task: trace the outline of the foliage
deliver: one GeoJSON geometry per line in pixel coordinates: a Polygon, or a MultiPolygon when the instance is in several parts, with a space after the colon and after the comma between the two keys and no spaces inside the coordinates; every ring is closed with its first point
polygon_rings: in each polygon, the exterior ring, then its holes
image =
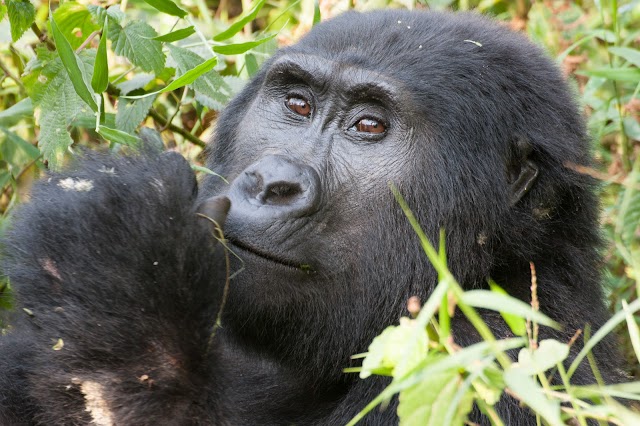
{"type": "MultiPolygon", "coordinates": [[[[473,10],[496,17],[546,48],[573,82],[587,113],[596,161],[592,168],[578,168],[602,181],[603,224],[606,235],[607,286],[614,318],[587,343],[587,348],[619,324],[626,323],[626,351],[637,378],[640,374],[640,332],[636,323],[640,276],[640,98],[640,0],[607,1],[403,0],[208,0],[134,0],[115,2],[64,1],[50,5],[39,0],[6,0],[0,6],[0,233],[6,228],[12,208],[25,199],[31,182],[46,168],[58,168],[81,149],[135,149],[144,143],[181,151],[199,172],[205,172],[199,154],[214,128],[218,113],[279,45],[291,43],[319,21],[350,8],[363,10],[385,7],[473,10]]],[[[636,383],[605,387],[579,387],[570,385],[571,370],[562,371],[568,342],[536,341],[534,330],[539,325],[555,326],[541,313],[502,294],[500,289],[463,293],[445,266],[443,247],[437,253],[424,239],[423,246],[441,275],[439,287],[414,318],[404,318],[399,325],[388,329],[373,342],[360,370],[361,375],[379,374],[392,376],[392,384],[369,408],[398,392],[400,401],[398,413],[403,424],[462,424],[473,401],[499,425],[492,407],[503,391],[517,396],[548,424],[558,424],[573,416],[582,425],[585,418],[605,418],[619,424],[640,424],[637,415],[614,402],[611,397],[638,397],[640,386],[636,383]],[[449,313],[455,307],[469,317],[485,340],[464,350],[449,340],[449,313]],[[475,312],[476,308],[499,310],[517,338],[497,342],[475,312]],[[546,379],[548,369],[557,369],[563,380],[562,387],[551,387],[546,379]],[[504,351],[521,348],[517,364],[510,361],[504,351]]],[[[0,309],[10,306],[9,283],[0,279],[0,309]]]]}

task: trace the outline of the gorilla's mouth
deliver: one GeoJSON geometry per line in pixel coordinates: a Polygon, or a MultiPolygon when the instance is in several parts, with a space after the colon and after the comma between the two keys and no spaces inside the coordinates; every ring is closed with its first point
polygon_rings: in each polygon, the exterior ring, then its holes
{"type": "Polygon", "coordinates": [[[266,253],[253,247],[238,240],[229,238],[227,237],[230,244],[240,249],[241,250],[262,258],[274,263],[276,263],[286,267],[295,269],[299,271],[310,272],[311,270],[310,266],[274,255],[272,254],[266,253]]]}

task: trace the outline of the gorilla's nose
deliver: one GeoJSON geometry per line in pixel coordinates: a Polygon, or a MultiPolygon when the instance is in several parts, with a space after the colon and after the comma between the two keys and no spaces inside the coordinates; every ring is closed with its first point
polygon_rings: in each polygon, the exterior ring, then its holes
{"type": "Polygon", "coordinates": [[[313,168],[281,155],[270,155],[261,159],[247,168],[232,184],[229,194],[233,208],[250,209],[254,212],[243,211],[252,215],[264,213],[271,215],[297,217],[310,214],[318,209],[319,199],[319,178],[317,173],[313,168]]]}

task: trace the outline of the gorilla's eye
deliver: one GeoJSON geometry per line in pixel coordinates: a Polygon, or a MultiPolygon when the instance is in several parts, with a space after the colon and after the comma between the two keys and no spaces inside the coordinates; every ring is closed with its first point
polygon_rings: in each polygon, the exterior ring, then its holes
{"type": "Polygon", "coordinates": [[[385,132],[386,128],[383,124],[376,120],[371,118],[362,119],[355,124],[355,130],[359,132],[366,133],[379,134],[385,132]]]}
{"type": "Polygon", "coordinates": [[[311,105],[306,99],[299,97],[292,96],[286,99],[286,106],[292,111],[297,114],[305,117],[309,117],[311,113],[311,105]]]}

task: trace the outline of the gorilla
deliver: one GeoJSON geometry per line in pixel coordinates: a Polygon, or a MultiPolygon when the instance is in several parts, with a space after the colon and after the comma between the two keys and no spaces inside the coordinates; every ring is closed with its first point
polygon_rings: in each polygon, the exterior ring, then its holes
{"type": "MultiPolygon", "coordinates": [[[[318,25],[297,44],[278,51],[222,113],[208,151],[208,166],[231,183],[211,175],[198,184],[187,162],[174,153],[119,156],[89,154],[63,173],[52,173],[34,187],[31,201],[19,210],[5,244],[5,270],[16,292],[17,304],[8,333],[0,338],[0,423],[4,425],[337,425],[346,423],[389,383],[380,376],[363,380],[342,370],[355,364],[349,357],[365,351],[373,338],[407,312],[407,300],[412,296],[427,299],[438,277],[388,186],[394,183],[433,242],[444,228],[450,269],[465,289],[486,288],[488,276],[523,301],[530,301],[530,261],[536,265],[541,311],[565,325],[562,332],[543,330],[541,335],[566,341],[587,323],[596,329],[607,319],[601,288],[597,199],[593,180],[569,165],[590,166],[589,141],[573,95],[554,63],[522,36],[477,15],[387,10],[363,14],[351,12],[318,25]]],[[[620,373],[614,343],[605,340],[595,352],[602,375],[610,382],[620,373]]],[[[507,425],[536,425],[535,417],[507,397],[496,406],[507,425]]],[[[452,322],[454,342],[464,347],[480,338],[460,313],[452,322]]],[[[362,425],[397,424],[394,400],[389,407],[367,414],[362,425]]],[[[497,314],[483,314],[497,338],[512,335],[497,314]]],[[[594,380],[586,364],[573,376],[576,384],[594,380]]],[[[483,425],[491,424],[476,408],[470,420],[483,425]]]]}

